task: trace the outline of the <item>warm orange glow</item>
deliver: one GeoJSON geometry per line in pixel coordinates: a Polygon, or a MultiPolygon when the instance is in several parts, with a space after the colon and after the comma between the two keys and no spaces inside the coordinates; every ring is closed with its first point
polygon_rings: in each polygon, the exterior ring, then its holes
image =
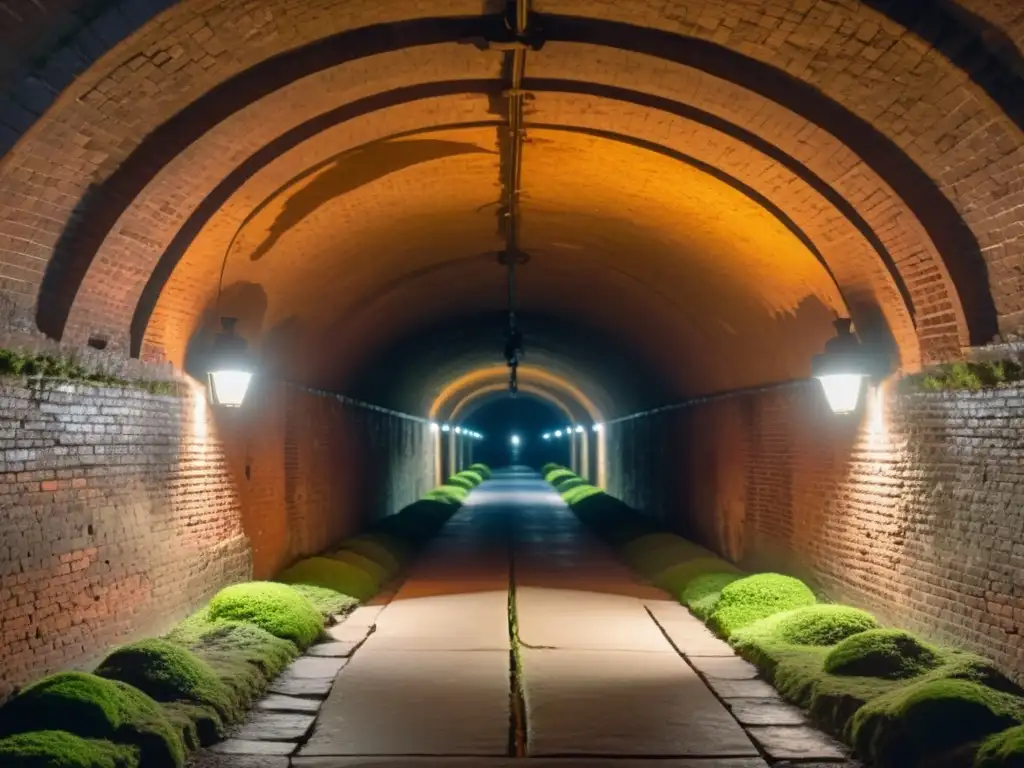
{"type": "MultiPolygon", "coordinates": [[[[435,399],[429,410],[429,418],[433,420],[443,420],[442,414],[454,412],[466,397],[486,387],[501,384],[507,386],[508,368],[502,365],[495,365],[474,370],[456,379],[447,385],[435,399]]],[[[547,392],[564,393],[564,400],[577,404],[595,421],[603,421],[602,416],[592,400],[575,385],[563,378],[543,369],[532,366],[521,366],[519,370],[520,388],[531,387],[543,388],[547,392]]]]}
{"type": "MultiPolygon", "coordinates": [[[[449,417],[449,421],[457,421],[462,413],[472,406],[478,400],[496,392],[507,391],[507,382],[486,385],[465,395],[453,408],[449,417]]],[[[571,409],[563,400],[544,387],[529,384],[519,386],[520,393],[531,394],[553,405],[561,411],[566,418],[571,420],[573,416],[571,409]]]]}

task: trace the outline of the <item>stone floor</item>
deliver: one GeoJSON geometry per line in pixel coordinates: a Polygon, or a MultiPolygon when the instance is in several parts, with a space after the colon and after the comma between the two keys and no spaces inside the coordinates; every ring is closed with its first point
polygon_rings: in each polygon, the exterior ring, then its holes
{"type": "Polygon", "coordinates": [[[583,528],[548,485],[531,472],[504,472],[479,488],[410,570],[401,587],[332,627],[330,641],[315,647],[275,681],[270,693],[231,738],[198,757],[202,768],[389,768],[396,766],[506,766],[528,757],[536,768],[663,766],[667,768],[754,768],[851,764],[842,746],[807,725],[802,712],[782,702],[771,687],[687,611],[658,590],[638,583],[602,543],[583,528]],[[511,638],[512,616],[518,629],[518,663],[511,638]]]}

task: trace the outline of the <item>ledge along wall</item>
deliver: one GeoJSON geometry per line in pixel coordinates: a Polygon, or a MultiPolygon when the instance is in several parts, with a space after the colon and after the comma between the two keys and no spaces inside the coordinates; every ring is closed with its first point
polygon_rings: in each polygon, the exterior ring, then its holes
{"type": "Polygon", "coordinates": [[[251,392],[243,410],[213,411],[198,387],[181,397],[151,394],[147,391],[0,379],[0,700],[17,686],[62,668],[89,668],[114,644],[164,631],[227,584],[251,578],[268,578],[299,557],[322,551],[352,533],[364,519],[393,512],[430,489],[434,446],[425,423],[329,395],[274,383],[251,392]]]}
{"type": "Polygon", "coordinates": [[[885,622],[919,632],[932,640],[967,648],[991,658],[1019,682],[1024,682],[1024,550],[1024,387],[1016,386],[977,392],[897,393],[894,386],[868,395],[861,415],[845,419],[830,412],[816,382],[732,396],[629,419],[608,426],[611,491],[636,507],[651,511],[687,535],[749,570],[776,570],[800,576],[834,600],[870,609],[885,622]]]}

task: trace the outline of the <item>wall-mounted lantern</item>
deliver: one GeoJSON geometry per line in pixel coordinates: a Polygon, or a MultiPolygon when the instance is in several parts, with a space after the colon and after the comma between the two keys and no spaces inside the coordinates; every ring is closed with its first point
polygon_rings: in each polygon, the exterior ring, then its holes
{"type": "Polygon", "coordinates": [[[823,353],[814,357],[812,364],[812,376],[820,381],[827,400],[833,412],[837,414],[851,413],[857,409],[864,381],[871,373],[868,359],[861,344],[852,331],[852,320],[848,318],[839,318],[834,323],[837,333],[836,337],[828,341],[823,353]]]}
{"type": "Polygon", "coordinates": [[[542,438],[546,441],[550,441],[552,437],[552,433],[543,433],[542,438]]]}
{"type": "Polygon", "coordinates": [[[237,408],[242,405],[254,374],[255,368],[249,356],[247,343],[234,332],[237,318],[223,317],[222,321],[223,331],[217,335],[211,364],[208,374],[210,399],[215,406],[230,408],[237,408]]]}
{"type": "Polygon", "coordinates": [[[593,425],[593,431],[596,432],[601,432],[603,429],[603,424],[599,423],[597,423],[593,425]]]}
{"type": "Polygon", "coordinates": [[[440,431],[440,427],[438,423],[434,422],[430,422],[430,430],[432,433],[436,433],[440,431]]]}

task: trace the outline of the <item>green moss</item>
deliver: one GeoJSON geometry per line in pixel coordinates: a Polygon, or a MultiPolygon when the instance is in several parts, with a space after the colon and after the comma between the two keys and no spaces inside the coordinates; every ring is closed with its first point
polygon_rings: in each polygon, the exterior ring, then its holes
{"type": "Polygon", "coordinates": [[[556,463],[549,462],[542,466],[541,471],[542,476],[546,477],[550,473],[556,470],[562,469],[566,469],[564,466],[556,463]]]}
{"type": "Polygon", "coordinates": [[[545,474],[544,480],[555,487],[560,481],[579,477],[575,473],[568,469],[562,468],[557,468],[545,474]]]}
{"type": "Polygon", "coordinates": [[[571,507],[576,505],[588,498],[605,493],[595,486],[587,484],[584,484],[570,489],[561,493],[562,500],[571,507]]]}
{"type": "Polygon", "coordinates": [[[470,465],[468,469],[473,471],[480,475],[485,480],[490,479],[492,475],[492,471],[488,465],[481,463],[475,463],[470,465]]]}
{"type": "Polygon", "coordinates": [[[50,730],[19,734],[0,739],[0,764],[6,768],[139,768],[139,749],[133,746],[117,744],[108,741],[82,738],[66,731],[50,730]]]}
{"type": "Polygon", "coordinates": [[[475,482],[470,478],[460,475],[453,475],[446,480],[446,485],[462,488],[468,491],[473,490],[479,483],[475,482]]]}
{"type": "Polygon", "coordinates": [[[194,751],[203,746],[208,746],[220,740],[225,734],[224,722],[215,709],[209,706],[185,702],[162,703],[161,708],[168,721],[175,730],[188,751],[194,751]]]}
{"type": "Polygon", "coordinates": [[[61,357],[45,354],[22,353],[6,349],[0,349],[0,376],[21,376],[62,381],[79,382],[93,386],[143,389],[153,394],[181,396],[183,390],[178,383],[173,381],[145,380],[130,380],[101,372],[89,370],[71,358],[61,357]]]}
{"type": "Polygon", "coordinates": [[[721,636],[728,638],[734,632],[759,620],[780,612],[814,604],[816,600],[813,592],[800,580],[780,574],[766,573],[746,577],[733,582],[722,589],[720,599],[709,619],[709,627],[721,636]]]}
{"type": "Polygon", "coordinates": [[[179,624],[166,638],[189,649],[213,668],[241,708],[245,708],[265,690],[270,680],[277,676],[299,653],[292,641],[279,638],[252,624],[236,621],[214,621],[210,619],[208,609],[203,610],[179,624]]]}
{"type": "Polygon", "coordinates": [[[974,768],[1024,768],[1024,726],[1017,726],[998,733],[986,739],[978,751],[974,761],[974,768]]]}
{"type": "Polygon", "coordinates": [[[277,580],[287,584],[304,584],[323,587],[348,595],[362,601],[370,598],[379,591],[380,584],[365,571],[345,560],[326,557],[312,557],[301,560],[278,575],[277,580]]]}
{"type": "Polygon", "coordinates": [[[311,602],[325,619],[332,616],[348,614],[359,605],[359,600],[351,596],[336,591],[329,588],[305,584],[290,584],[289,586],[311,602]]]}
{"type": "Polygon", "coordinates": [[[100,739],[138,747],[141,763],[148,768],[181,768],[185,761],[185,750],[181,738],[156,702],[140,691],[127,684],[80,672],[63,672],[43,679],[23,690],[4,707],[0,735],[59,729],[89,739],[100,739]]]}
{"type": "Polygon", "coordinates": [[[922,372],[904,377],[901,381],[901,387],[906,391],[953,391],[962,390],[975,391],[1000,385],[1024,380],[1024,368],[1019,361],[1007,359],[995,361],[975,362],[960,362],[933,366],[922,372]]]}
{"type": "Polygon", "coordinates": [[[268,582],[250,582],[227,587],[216,594],[209,604],[209,616],[212,620],[225,619],[249,622],[269,632],[275,636],[292,641],[300,649],[306,648],[319,637],[323,629],[323,619],[314,606],[297,592],[286,585],[268,582]]]}
{"type": "Polygon", "coordinates": [[[344,541],[341,548],[334,555],[347,551],[354,552],[378,564],[390,574],[396,574],[401,570],[403,561],[410,555],[408,546],[388,535],[372,533],[357,536],[344,541]]]}
{"type": "Polygon", "coordinates": [[[654,575],[653,582],[659,587],[670,593],[674,597],[682,602],[682,595],[688,585],[699,576],[714,573],[727,573],[731,571],[739,571],[731,564],[715,556],[705,557],[698,556],[678,563],[654,575]]]}
{"type": "Polygon", "coordinates": [[[578,477],[573,477],[569,478],[566,478],[554,484],[555,489],[558,493],[563,494],[568,491],[578,487],[588,486],[591,484],[582,478],[578,477]]]}
{"type": "Polygon", "coordinates": [[[221,720],[234,723],[241,715],[237,702],[233,701],[229,691],[211,667],[186,648],[165,639],[153,638],[129,644],[114,651],[97,667],[96,674],[107,679],[120,681],[133,686],[160,703],[185,702],[210,707],[221,720]]]}
{"type": "Polygon", "coordinates": [[[888,679],[901,679],[913,677],[936,668],[942,663],[938,650],[907,632],[894,629],[874,629],[845,639],[834,648],[825,660],[825,669],[830,673],[838,675],[874,677],[888,679]]]}
{"type": "Polygon", "coordinates": [[[426,493],[424,499],[439,501],[454,505],[461,505],[468,498],[469,492],[466,488],[446,484],[438,487],[426,493]]]}
{"type": "Polygon", "coordinates": [[[471,469],[467,469],[456,474],[456,477],[461,477],[467,479],[472,482],[474,488],[482,483],[484,479],[483,475],[471,469]]]}
{"type": "Polygon", "coordinates": [[[378,586],[384,583],[397,574],[397,569],[391,569],[371,558],[349,549],[341,549],[327,555],[331,559],[346,563],[368,575],[373,582],[378,586]]]}
{"type": "Polygon", "coordinates": [[[826,604],[808,606],[771,615],[735,632],[730,641],[737,647],[745,644],[770,642],[794,645],[819,646],[831,646],[854,635],[879,628],[877,620],[867,612],[847,606],[826,604]]]}
{"type": "Polygon", "coordinates": [[[701,557],[718,559],[714,553],[675,534],[664,532],[657,532],[643,535],[627,543],[621,550],[621,556],[628,565],[648,577],[657,579],[658,575],[673,567],[701,557]]]}
{"type": "Polygon", "coordinates": [[[880,768],[911,768],[930,764],[935,757],[1018,724],[1024,719],[1024,700],[966,681],[945,679],[924,681],[900,687],[869,702],[856,712],[850,723],[848,735],[859,754],[871,761],[880,768]]]}
{"type": "Polygon", "coordinates": [[[743,577],[739,572],[713,572],[699,575],[691,579],[682,590],[679,595],[679,600],[690,609],[693,614],[705,622],[717,605],[720,598],[721,589],[727,585],[743,577]]]}

